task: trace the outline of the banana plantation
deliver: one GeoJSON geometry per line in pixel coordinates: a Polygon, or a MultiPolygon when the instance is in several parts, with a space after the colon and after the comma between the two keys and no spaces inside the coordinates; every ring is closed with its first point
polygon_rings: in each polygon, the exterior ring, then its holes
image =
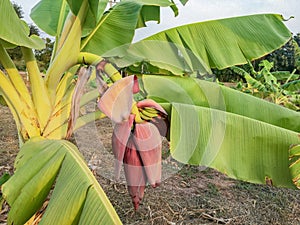
{"type": "MultiPolygon", "coordinates": [[[[234,184],[236,189],[250,192],[271,190],[277,193],[278,211],[284,222],[289,221],[285,216],[282,204],[293,204],[292,213],[298,215],[300,179],[300,49],[281,14],[256,14],[194,23],[172,28],[133,42],[135,31],[146,26],[147,21],[160,21],[160,9],[165,6],[176,16],[180,13],[173,0],[123,0],[119,2],[104,0],[41,0],[32,7],[30,16],[36,25],[55,40],[51,56],[46,70],[40,68],[34,52],[45,49],[45,41],[38,36],[30,33],[30,27],[17,15],[10,0],[1,0],[0,5],[0,62],[2,70],[0,70],[1,132],[10,129],[1,122],[9,112],[14,122],[15,138],[17,149],[13,159],[13,171],[5,172],[5,160],[0,161],[0,200],[2,212],[7,212],[2,224],[81,224],[85,225],[114,224],[197,224],[204,220],[220,224],[238,224],[238,217],[224,218],[221,207],[213,209],[214,199],[222,199],[221,189],[234,184]],[[295,53],[294,66],[288,72],[275,67],[271,53],[290,42],[295,53]],[[108,144],[107,151],[94,154],[99,161],[96,167],[85,156],[83,148],[97,148],[100,137],[92,132],[91,124],[104,129],[108,144]],[[26,77],[22,76],[8,51],[19,47],[26,67],[26,77]],[[240,81],[229,85],[215,78],[214,72],[226,69],[239,77],[240,81]],[[195,204],[190,211],[167,198],[162,189],[164,185],[170,187],[166,192],[171,193],[174,199],[181,195],[190,200],[184,205],[195,204]],[[153,205],[148,205],[150,195],[156,196],[156,205],[164,205],[164,210],[169,210],[171,216],[155,214],[153,205]],[[188,197],[203,190],[202,183],[207,188],[208,198],[188,197]],[[181,167],[171,176],[166,164],[181,167]],[[201,184],[187,181],[186,177],[201,177],[201,184]],[[281,200],[282,189],[291,194],[288,200],[281,200]],[[116,201],[115,196],[120,198],[130,204],[123,207],[116,201]],[[176,192],[171,188],[180,185],[180,191],[191,189],[194,184],[192,191],[176,192]],[[106,173],[94,169],[98,166],[106,167],[106,173]],[[106,189],[106,185],[111,185],[114,195],[106,189]],[[84,139],[85,146],[81,145],[80,137],[84,139]],[[207,173],[215,174],[212,180],[207,173]],[[202,208],[210,208],[209,213],[202,208]],[[83,128],[85,136],[80,135],[83,128]],[[128,223],[129,216],[134,219],[128,223]]],[[[275,223],[266,218],[256,223],[275,223]]],[[[251,207],[261,207],[255,199],[251,207]]],[[[289,224],[300,223],[299,216],[289,224]]],[[[180,4],[185,5],[188,0],[180,0],[180,4]]],[[[5,151],[0,149],[1,159],[5,151]]],[[[242,208],[235,208],[247,214],[242,208]]]]}

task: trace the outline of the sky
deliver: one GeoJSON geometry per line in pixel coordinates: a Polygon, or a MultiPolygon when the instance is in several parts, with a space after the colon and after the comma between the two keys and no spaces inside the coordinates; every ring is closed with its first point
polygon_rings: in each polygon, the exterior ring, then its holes
{"type": "MultiPolygon", "coordinates": [[[[178,0],[174,0],[179,9],[179,14],[176,18],[170,8],[163,8],[161,11],[161,21],[159,25],[153,22],[147,22],[148,27],[139,29],[137,31],[134,40],[136,41],[142,38],[166,29],[173,27],[190,23],[198,22],[215,19],[262,13],[273,13],[282,14],[285,19],[295,16],[284,24],[295,34],[300,32],[300,0],[189,0],[185,6],[181,5],[178,0]]],[[[12,0],[23,7],[25,20],[28,22],[32,22],[29,17],[30,9],[40,0],[12,0]]]]}

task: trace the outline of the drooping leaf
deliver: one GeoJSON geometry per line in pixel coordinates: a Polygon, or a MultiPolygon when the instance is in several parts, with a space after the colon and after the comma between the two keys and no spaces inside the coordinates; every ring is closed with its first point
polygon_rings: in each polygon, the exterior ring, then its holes
{"type": "Polygon", "coordinates": [[[97,181],[88,168],[82,158],[77,148],[69,142],[61,140],[51,140],[40,138],[34,138],[23,145],[17,157],[15,174],[4,184],[2,188],[4,195],[11,207],[8,218],[8,224],[24,224],[42,205],[48,195],[53,184],[55,184],[48,206],[39,224],[121,224],[119,219],[112,206],[97,181]]]}
{"type": "Polygon", "coordinates": [[[150,75],[142,75],[142,81],[149,98],[151,98],[158,102],[162,103],[169,102],[182,103],[191,105],[202,106],[229,112],[257,120],[297,132],[300,132],[300,117],[299,113],[255,97],[229,88],[215,83],[202,80],[185,77],[186,78],[171,76],[164,76],[162,77],[150,75]]]}
{"type": "Polygon", "coordinates": [[[216,110],[204,107],[173,103],[172,105],[170,146],[172,156],[177,160],[183,163],[208,166],[216,169],[234,178],[256,183],[266,184],[266,179],[271,180],[273,185],[277,186],[294,188],[289,170],[289,155],[288,150],[291,143],[300,143],[299,134],[296,132],[278,127],[262,122],[224,111],[216,110]]]}
{"type": "MultiPolygon", "coordinates": [[[[157,21],[157,23],[160,23],[160,7],[166,7],[170,6],[170,7],[173,11],[176,17],[178,14],[178,10],[177,6],[172,2],[174,1],[166,0],[161,1],[145,0],[134,0],[134,1],[144,5],[141,10],[138,21],[137,26],[137,28],[146,27],[146,22],[151,21],[157,21]]],[[[125,0],[128,1],[133,1],[131,0],[125,0]]]]}
{"type": "Polygon", "coordinates": [[[158,19],[158,24],[160,21],[160,9],[158,7],[154,6],[144,6],[141,10],[141,14],[137,23],[137,28],[144,27],[146,27],[146,22],[149,21],[153,21],[158,19]]]}
{"type": "Polygon", "coordinates": [[[29,37],[29,32],[28,25],[23,22],[25,21],[20,20],[13,7],[10,1],[8,0],[3,0],[1,1],[0,2],[0,12],[1,10],[0,18],[1,24],[0,35],[0,39],[6,42],[16,46],[22,46],[30,48],[39,49],[45,48],[44,47],[44,43],[42,39],[35,36],[29,37]]]}
{"type": "Polygon", "coordinates": [[[1,39],[0,40],[0,44],[6,49],[13,49],[17,47],[17,46],[9,42],[5,41],[1,39]]]}
{"type": "Polygon", "coordinates": [[[133,44],[129,46],[123,46],[120,48],[114,49],[113,51],[109,52],[108,56],[119,56],[119,52],[127,51],[127,55],[120,58],[116,57],[111,59],[117,66],[121,68],[126,67],[135,74],[164,74],[169,75],[176,74],[174,75],[190,74],[195,72],[199,72],[201,74],[206,74],[211,73],[209,65],[204,61],[198,58],[194,53],[183,46],[168,41],[152,40],[145,40],[133,44]],[[157,53],[161,52],[161,54],[157,53]]]}
{"type": "Polygon", "coordinates": [[[249,60],[253,60],[261,57],[284,45],[291,37],[291,33],[282,22],[283,20],[282,16],[274,14],[262,14],[258,15],[253,15],[223,19],[190,24],[174,28],[158,33],[133,44],[128,48],[127,55],[120,59],[116,60],[117,65],[121,67],[134,66],[139,63],[143,62],[162,69],[166,69],[176,75],[189,74],[194,72],[207,73],[211,73],[210,68],[214,68],[221,69],[240,64],[245,64],[249,60]]]}
{"type": "Polygon", "coordinates": [[[146,75],[141,78],[148,97],[160,102],[171,116],[170,131],[171,152],[173,157],[179,161],[190,164],[211,166],[231,177],[258,183],[266,183],[265,179],[271,179],[276,186],[293,187],[288,168],[288,149],[291,144],[299,143],[300,119],[299,113],[260,99],[214,83],[197,79],[168,76],[161,77],[157,76],[146,75]]]}

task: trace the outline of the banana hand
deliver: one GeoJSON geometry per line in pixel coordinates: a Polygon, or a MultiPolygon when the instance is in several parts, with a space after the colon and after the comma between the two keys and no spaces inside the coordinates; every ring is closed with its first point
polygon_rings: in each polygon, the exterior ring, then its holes
{"type": "Polygon", "coordinates": [[[158,112],[154,109],[148,110],[144,108],[139,110],[140,111],[140,115],[142,119],[149,121],[153,119],[152,118],[156,117],[158,116],[158,112]]]}

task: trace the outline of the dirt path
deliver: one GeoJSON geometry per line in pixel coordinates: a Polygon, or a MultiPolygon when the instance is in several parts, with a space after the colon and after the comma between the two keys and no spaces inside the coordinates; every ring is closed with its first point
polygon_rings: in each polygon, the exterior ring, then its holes
{"type": "MultiPolygon", "coordinates": [[[[98,180],[110,199],[122,221],[125,224],[136,224],[140,225],[157,224],[163,225],[196,224],[289,224],[297,225],[300,224],[300,192],[295,190],[276,188],[263,185],[256,185],[233,180],[211,169],[205,169],[198,167],[184,166],[181,170],[162,182],[161,186],[155,189],[148,187],[146,191],[145,196],[139,210],[135,213],[131,204],[131,201],[124,184],[116,184],[106,177],[97,175],[98,180]]],[[[7,108],[0,106],[0,176],[5,172],[13,172],[13,162],[18,150],[17,136],[15,132],[15,126],[11,116],[7,108]]],[[[110,148],[111,125],[109,121],[100,121],[95,124],[101,133],[102,141],[106,149],[110,148]]],[[[0,210],[0,225],[4,225],[8,207],[4,204],[0,210]]],[[[89,148],[80,147],[87,158],[92,159],[93,155],[89,148]]]]}

